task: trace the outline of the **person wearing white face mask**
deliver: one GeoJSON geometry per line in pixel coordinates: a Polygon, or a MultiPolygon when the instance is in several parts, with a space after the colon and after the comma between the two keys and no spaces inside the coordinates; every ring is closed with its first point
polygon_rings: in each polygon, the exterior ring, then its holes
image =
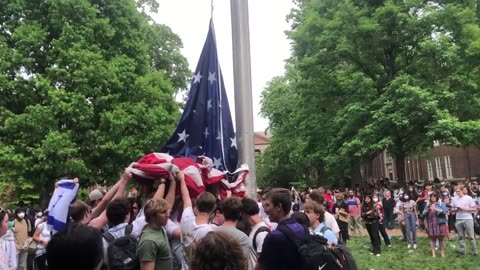
{"type": "Polygon", "coordinates": [[[27,261],[27,257],[28,255],[27,250],[24,249],[24,242],[28,239],[28,235],[32,229],[29,219],[25,219],[25,209],[21,208],[18,208],[15,210],[16,218],[13,225],[14,231],[14,236],[17,252],[18,269],[21,270],[25,269],[27,261]]]}
{"type": "Polygon", "coordinates": [[[416,204],[414,199],[410,197],[408,193],[405,193],[403,196],[402,203],[400,208],[402,212],[404,217],[405,227],[405,231],[406,231],[405,235],[407,243],[407,248],[410,249],[413,245],[413,249],[417,249],[417,243],[416,224],[418,224],[418,214],[416,204]]]}
{"type": "Polygon", "coordinates": [[[38,225],[39,224],[43,222],[43,211],[42,213],[41,209],[37,209],[35,216],[35,222],[34,227],[35,229],[38,225]]]}

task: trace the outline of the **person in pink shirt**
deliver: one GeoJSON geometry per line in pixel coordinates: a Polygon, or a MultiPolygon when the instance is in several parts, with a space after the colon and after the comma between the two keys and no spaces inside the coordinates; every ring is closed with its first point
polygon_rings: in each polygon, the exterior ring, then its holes
{"type": "Polygon", "coordinates": [[[361,205],[360,201],[355,195],[353,190],[349,190],[348,193],[347,203],[349,212],[350,214],[350,220],[349,225],[351,232],[352,230],[352,235],[356,236],[356,232],[357,228],[360,232],[360,236],[364,236],[363,228],[361,222],[361,213],[360,209],[361,205]]]}

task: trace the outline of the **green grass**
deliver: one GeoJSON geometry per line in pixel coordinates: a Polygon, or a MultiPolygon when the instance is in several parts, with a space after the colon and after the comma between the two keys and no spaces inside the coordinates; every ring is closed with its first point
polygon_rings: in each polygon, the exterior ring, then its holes
{"type": "MultiPolygon", "coordinates": [[[[431,255],[429,241],[426,237],[418,238],[418,248],[412,252],[408,252],[406,244],[397,237],[393,237],[392,242],[392,247],[388,248],[382,244],[382,253],[380,257],[376,257],[370,254],[371,243],[367,235],[366,237],[352,237],[348,243],[347,247],[349,248],[356,260],[357,264],[359,270],[369,270],[373,269],[378,270],[444,270],[480,270],[480,256],[471,256],[468,240],[466,244],[467,256],[457,256],[456,251],[458,244],[458,240],[446,241],[445,257],[440,257],[440,252],[437,250],[437,257],[433,258],[431,255]]],[[[477,239],[477,248],[480,242],[477,239]]]]}

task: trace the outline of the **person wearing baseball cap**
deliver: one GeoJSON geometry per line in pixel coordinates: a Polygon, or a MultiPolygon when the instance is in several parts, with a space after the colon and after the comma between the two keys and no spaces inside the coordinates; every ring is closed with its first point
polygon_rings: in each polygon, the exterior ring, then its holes
{"type": "Polygon", "coordinates": [[[104,196],[102,192],[100,190],[96,189],[91,192],[90,191],[89,197],[90,203],[89,203],[92,208],[95,208],[102,200],[104,196]]]}

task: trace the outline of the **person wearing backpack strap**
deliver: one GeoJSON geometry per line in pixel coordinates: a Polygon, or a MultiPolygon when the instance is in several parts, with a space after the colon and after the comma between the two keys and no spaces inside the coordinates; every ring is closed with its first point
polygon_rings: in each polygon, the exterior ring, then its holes
{"type": "Polygon", "coordinates": [[[139,269],[139,263],[136,257],[137,240],[138,239],[131,235],[133,230],[134,225],[129,225],[131,205],[128,199],[124,197],[112,200],[107,207],[106,211],[106,215],[110,224],[113,226],[103,233],[103,245],[104,263],[107,268],[111,270],[124,269],[130,269],[132,270],[139,269]]]}
{"type": "Polygon", "coordinates": [[[353,236],[354,236],[358,235],[356,233],[357,229],[359,231],[361,236],[363,237],[364,236],[364,232],[361,220],[361,203],[359,198],[355,196],[355,194],[354,190],[349,190],[348,193],[347,203],[350,216],[350,218],[349,227],[352,232],[353,236]]]}
{"type": "MultiPolygon", "coordinates": [[[[258,259],[255,269],[258,270],[285,270],[298,269],[302,263],[302,259],[297,250],[296,244],[289,240],[286,235],[277,229],[267,234],[264,240],[261,253],[258,259]]],[[[263,207],[272,222],[277,222],[281,226],[286,226],[292,231],[294,235],[300,239],[306,238],[308,234],[304,227],[295,220],[289,217],[291,202],[290,190],[282,188],[276,188],[265,194],[265,199],[263,202],[263,207]]]]}
{"type": "Polygon", "coordinates": [[[163,199],[152,198],[147,201],[144,208],[145,220],[147,223],[143,230],[138,244],[137,253],[140,264],[140,270],[173,270],[172,254],[171,253],[168,237],[164,227],[167,223],[170,215],[170,205],[163,199]]]}
{"type": "Polygon", "coordinates": [[[315,235],[319,235],[326,238],[329,247],[331,247],[338,244],[338,239],[331,229],[327,227],[324,223],[324,217],[325,211],[322,206],[317,203],[313,201],[309,200],[304,205],[304,210],[307,215],[309,219],[310,224],[310,233],[315,235]]]}
{"type": "Polygon", "coordinates": [[[242,199],[242,203],[243,213],[247,218],[249,222],[252,226],[252,229],[249,235],[250,244],[251,244],[258,257],[262,251],[263,242],[266,236],[270,231],[270,227],[260,218],[259,213],[259,208],[257,203],[252,199],[246,197],[242,199]]]}
{"type": "Polygon", "coordinates": [[[15,218],[13,227],[14,229],[14,237],[16,245],[17,251],[17,260],[19,269],[23,269],[27,266],[27,262],[28,250],[24,249],[24,245],[28,238],[31,230],[31,225],[29,221],[25,216],[25,208],[18,207],[15,211],[16,218],[15,218]]]}
{"type": "Polygon", "coordinates": [[[326,202],[327,202],[323,194],[318,190],[315,190],[311,192],[307,201],[312,201],[323,207],[324,213],[323,221],[322,221],[326,226],[330,228],[333,233],[334,233],[336,238],[340,237],[339,236],[340,229],[337,222],[335,218],[331,213],[327,211],[326,202]]]}

